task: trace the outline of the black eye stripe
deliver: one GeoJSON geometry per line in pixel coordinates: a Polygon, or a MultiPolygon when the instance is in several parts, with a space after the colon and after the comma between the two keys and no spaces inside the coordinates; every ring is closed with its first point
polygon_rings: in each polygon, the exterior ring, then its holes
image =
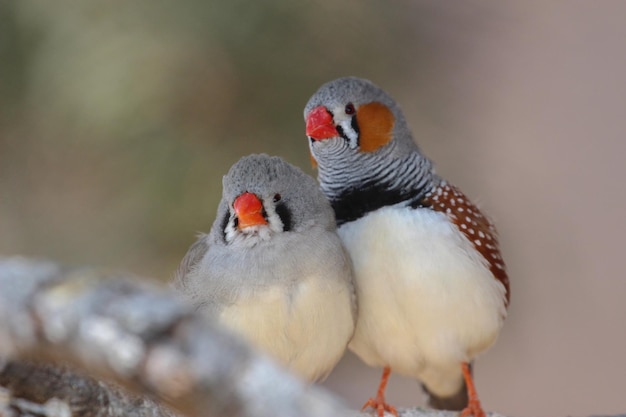
{"type": "Polygon", "coordinates": [[[359,128],[356,115],[354,115],[351,120],[351,126],[353,130],[354,130],[358,137],[360,132],[359,129],[359,128]]]}
{"type": "Polygon", "coordinates": [[[344,131],[343,127],[341,125],[337,125],[336,128],[337,131],[342,138],[347,141],[349,140],[347,136],[344,131]]]}
{"type": "Polygon", "coordinates": [[[291,213],[289,209],[285,203],[279,203],[276,207],[276,213],[280,218],[283,225],[283,231],[290,231],[292,228],[292,222],[291,213]]]}
{"type": "Polygon", "coordinates": [[[223,236],[224,241],[226,241],[226,229],[228,225],[230,217],[230,213],[227,211],[225,215],[222,220],[221,224],[221,228],[223,236]]]}

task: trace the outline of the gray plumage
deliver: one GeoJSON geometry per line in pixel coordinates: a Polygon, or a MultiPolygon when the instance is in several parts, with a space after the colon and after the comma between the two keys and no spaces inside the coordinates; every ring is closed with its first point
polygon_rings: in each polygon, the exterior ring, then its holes
{"type": "Polygon", "coordinates": [[[352,334],[356,315],[356,305],[350,260],[337,235],[333,211],[314,179],[280,158],[263,155],[250,155],[236,162],[223,179],[223,195],[218,207],[216,218],[209,233],[201,236],[191,247],[177,270],[174,285],[189,301],[211,317],[230,327],[308,379],[315,380],[325,377],[340,358],[352,334]],[[233,201],[243,193],[253,193],[261,200],[267,224],[239,230],[233,201]]]}

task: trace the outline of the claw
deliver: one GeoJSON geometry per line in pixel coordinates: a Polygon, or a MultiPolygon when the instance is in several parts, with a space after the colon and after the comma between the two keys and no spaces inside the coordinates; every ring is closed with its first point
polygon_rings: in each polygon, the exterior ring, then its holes
{"type": "Polygon", "coordinates": [[[390,367],[385,367],[382,375],[380,384],[375,398],[369,398],[367,402],[363,405],[362,410],[364,410],[369,407],[374,408],[377,412],[378,417],[384,417],[385,412],[390,412],[393,416],[398,417],[398,414],[396,408],[385,401],[384,394],[386,387],[391,371],[390,367]]]}
{"type": "Polygon", "coordinates": [[[486,415],[479,401],[477,400],[474,401],[470,400],[467,407],[461,412],[460,417],[467,417],[471,416],[478,417],[486,417],[486,415]]]}
{"type": "Polygon", "coordinates": [[[378,417],[384,417],[385,412],[390,413],[396,417],[398,417],[397,411],[395,407],[385,402],[383,398],[376,397],[378,398],[369,398],[367,402],[363,406],[361,410],[364,411],[366,408],[371,407],[377,411],[378,417]]]}

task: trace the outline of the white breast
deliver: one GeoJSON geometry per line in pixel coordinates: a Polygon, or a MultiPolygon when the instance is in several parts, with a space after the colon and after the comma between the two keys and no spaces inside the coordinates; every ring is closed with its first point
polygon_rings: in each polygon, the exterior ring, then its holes
{"type": "Polygon", "coordinates": [[[260,293],[256,292],[245,297],[240,297],[236,303],[224,308],[218,319],[225,325],[241,335],[251,343],[272,356],[305,378],[312,381],[325,378],[343,355],[348,341],[353,334],[354,324],[351,307],[351,295],[348,285],[342,281],[313,276],[300,280],[294,288],[289,290],[283,286],[272,287],[260,293]]]}
{"type": "Polygon", "coordinates": [[[442,213],[424,209],[389,207],[375,211],[356,221],[343,225],[338,232],[353,259],[359,305],[359,315],[355,332],[349,347],[371,366],[391,366],[392,371],[419,378],[436,394],[451,395],[460,387],[460,363],[471,359],[494,343],[506,315],[504,286],[490,273],[485,261],[472,245],[442,213]]]}

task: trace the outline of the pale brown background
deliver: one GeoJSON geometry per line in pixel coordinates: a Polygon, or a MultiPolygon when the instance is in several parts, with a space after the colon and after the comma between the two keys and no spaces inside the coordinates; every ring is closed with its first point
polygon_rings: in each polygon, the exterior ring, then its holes
{"type": "MultiPolygon", "coordinates": [[[[309,170],[301,110],[309,95],[323,82],[342,75],[364,76],[385,87],[402,105],[423,150],[437,162],[438,171],[470,194],[497,222],[513,286],[508,320],[497,344],[475,364],[478,388],[486,408],[517,416],[583,415],[626,412],[626,280],[624,276],[626,113],[626,1],[441,2],[436,0],[381,2],[352,0],[346,2],[138,1],[22,0],[0,2],[0,253],[48,257],[72,264],[90,264],[132,271],[166,281],[198,231],[207,230],[213,217],[224,171],[241,155],[262,151],[280,155],[309,170]]],[[[373,394],[380,374],[349,355],[325,384],[356,406],[373,394]]],[[[388,398],[398,405],[422,404],[423,399],[417,382],[393,375],[388,398]]]]}

